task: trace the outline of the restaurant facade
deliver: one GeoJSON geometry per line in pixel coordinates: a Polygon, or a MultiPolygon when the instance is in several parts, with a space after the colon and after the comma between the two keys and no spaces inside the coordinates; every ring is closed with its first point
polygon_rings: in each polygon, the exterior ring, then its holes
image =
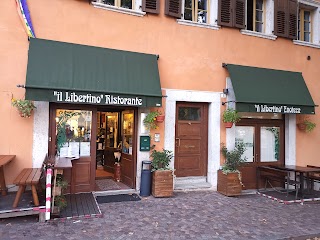
{"type": "Polygon", "coordinates": [[[128,1],[44,1],[27,1],[36,37],[28,38],[13,0],[0,2],[0,31],[4,37],[0,39],[0,77],[1,125],[0,154],[16,155],[15,159],[5,167],[5,177],[9,190],[15,190],[12,181],[23,167],[40,167],[46,154],[80,158],[73,161],[72,171],[66,173],[71,180],[70,191],[74,193],[97,191],[96,184],[100,177],[98,169],[111,174],[115,173],[116,152],[121,153],[121,183],[132,189],[139,190],[142,161],[149,160],[150,150],[143,149],[141,142],[150,136],[152,145],[159,150],[163,148],[173,152],[174,158],[170,165],[175,171],[175,188],[217,188],[217,173],[224,161],[220,152],[222,142],[231,150],[237,142],[245,142],[247,162],[242,169],[243,182],[246,189],[254,189],[256,185],[256,166],[286,164],[303,166],[320,164],[314,156],[320,141],[318,126],[310,134],[298,129],[297,124],[307,119],[319,125],[316,104],[320,102],[318,87],[320,55],[320,2],[312,0],[296,1],[274,1],[268,0],[238,1],[155,1],[142,0],[128,1]],[[36,107],[31,118],[21,118],[10,102],[14,98],[33,100],[36,107]],[[166,116],[164,122],[158,124],[158,128],[148,131],[142,121],[148,113],[156,109],[166,116]],[[225,129],[222,120],[223,111],[228,108],[236,108],[242,119],[231,128],[225,129]],[[231,11],[236,7],[244,11],[231,11]],[[291,17],[296,21],[285,21],[291,17]],[[283,16],[279,22],[277,16],[283,16]]]}

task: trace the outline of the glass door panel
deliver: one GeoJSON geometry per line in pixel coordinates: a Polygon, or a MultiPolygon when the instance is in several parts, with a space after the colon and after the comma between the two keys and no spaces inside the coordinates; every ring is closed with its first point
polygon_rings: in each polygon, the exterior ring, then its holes
{"type": "Polygon", "coordinates": [[[89,156],[90,156],[91,127],[92,123],[92,112],[84,110],[76,110],[56,109],[56,153],[61,157],[89,156]]]}
{"type": "Polygon", "coordinates": [[[255,155],[254,148],[254,141],[255,143],[254,135],[255,127],[251,126],[236,126],[236,136],[235,141],[236,139],[236,144],[241,142],[245,144],[246,150],[244,153],[243,157],[245,157],[247,158],[247,162],[254,162],[254,153],[255,155]]]}
{"type": "Polygon", "coordinates": [[[263,162],[275,162],[280,160],[280,143],[279,139],[280,133],[280,127],[267,127],[264,126],[260,127],[260,142],[261,140],[260,148],[260,161],[263,162]]]}
{"type": "Polygon", "coordinates": [[[127,154],[132,155],[133,139],[134,120],[134,112],[133,110],[129,110],[122,113],[122,152],[127,154]]]}

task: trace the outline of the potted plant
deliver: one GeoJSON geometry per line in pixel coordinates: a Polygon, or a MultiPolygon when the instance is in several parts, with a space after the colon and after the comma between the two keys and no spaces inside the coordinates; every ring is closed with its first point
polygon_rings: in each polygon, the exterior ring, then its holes
{"type": "Polygon", "coordinates": [[[54,211],[54,213],[58,213],[63,209],[67,207],[67,201],[65,196],[63,195],[58,195],[60,196],[56,196],[54,200],[54,205],[56,208],[54,211]]]}
{"type": "Polygon", "coordinates": [[[225,127],[227,128],[231,128],[233,124],[234,123],[238,123],[236,122],[240,121],[240,117],[235,109],[229,108],[227,108],[223,113],[223,122],[225,123],[225,127]]]}
{"type": "Polygon", "coordinates": [[[173,196],[173,171],[169,167],[170,162],[173,157],[173,155],[172,151],[167,150],[163,149],[162,151],[153,150],[151,155],[152,161],[152,178],[153,176],[152,183],[152,195],[155,197],[168,197],[173,196]]]}
{"type": "Polygon", "coordinates": [[[56,196],[61,195],[63,190],[65,190],[68,186],[68,182],[64,180],[63,181],[63,177],[62,174],[57,174],[56,181],[56,185],[54,189],[55,189],[55,193],[54,195],[56,196]]]}
{"type": "Polygon", "coordinates": [[[309,121],[311,120],[306,119],[302,122],[297,124],[297,125],[299,129],[307,132],[311,132],[316,126],[316,123],[309,121]]]}
{"type": "Polygon", "coordinates": [[[161,112],[157,111],[152,111],[148,113],[144,119],[143,122],[145,126],[148,130],[155,129],[159,128],[158,127],[155,121],[156,121],[157,117],[161,115],[161,112]]]}
{"type": "Polygon", "coordinates": [[[36,108],[33,102],[29,100],[15,99],[14,98],[11,100],[12,106],[16,107],[19,112],[20,116],[25,118],[29,118],[31,115],[34,109],[36,108]]]}
{"type": "Polygon", "coordinates": [[[156,118],[156,121],[160,123],[164,121],[165,117],[166,116],[161,114],[163,113],[159,112],[159,114],[156,118]]]}
{"type": "Polygon", "coordinates": [[[218,192],[219,192],[227,196],[236,196],[241,194],[242,187],[243,185],[241,179],[241,173],[238,168],[248,159],[246,157],[242,157],[246,149],[244,143],[240,142],[241,143],[237,143],[234,149],[230,151],[222,144],[221,153],[225,158],[225,162],[222,167],[222,169],[218,171],[218,192]]]}

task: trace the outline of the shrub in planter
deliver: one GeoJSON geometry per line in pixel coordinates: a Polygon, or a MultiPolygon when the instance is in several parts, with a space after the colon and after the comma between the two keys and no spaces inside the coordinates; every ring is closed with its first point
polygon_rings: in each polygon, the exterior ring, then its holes
{"type": "Polygon", "coordinates": [[[225,162],[222,167],[222,170],[218,170],[218,192],[219,192],[227,196],[236,196],[241,194],[242,187],[243,185],[241,179],[241,174],[238,168],[246,161],[246,157],[242,157],[246,149],[244,143],[237,143],[234,149],[230,151],[223,145],[221,149],[222,154],[225,158],[225,162]]]}
{"type": "Polygon", "coordinates": [[[173,157],[173,155],[172,151],[167,150],[163,149],[163,151],[161,151],[153,150],[152,155],[151,153],[152,161],[152,170],[153,174],[152,189],[152,195],[155,197],[168,197],[173,196],[173,172],[169,167],[170,162],[173,157]]]}

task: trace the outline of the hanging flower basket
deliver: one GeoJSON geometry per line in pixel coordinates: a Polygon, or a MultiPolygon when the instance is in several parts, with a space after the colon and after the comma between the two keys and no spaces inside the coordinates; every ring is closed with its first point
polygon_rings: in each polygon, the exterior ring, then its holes
{"type": "Polygon", "coordinates": [[[156,121],[159,122],[163,122],[165,118],[165,115],[160,115],[156,117],[156,121]]]}
{"type": "Polygon", "coordinates": [[[226,128],[232,128],[233,124],[233,122],[226,122],[224,123],[226,128]]]}
{"type": "Polygon", "coordinates": [[[15,99],[13,98],[11,101],[12,106],[16,107],[18,111],[20,116],[25,118],[29,118],[31,115],[34,109],[36,108],[33,102],[29,100],[15,99]]]}
{"type": "Polygon", "coordinates": [[[304,131],[306,129],[306,125],[303,123],[298,123],[297,125],[298,129],[304,131]]]}

